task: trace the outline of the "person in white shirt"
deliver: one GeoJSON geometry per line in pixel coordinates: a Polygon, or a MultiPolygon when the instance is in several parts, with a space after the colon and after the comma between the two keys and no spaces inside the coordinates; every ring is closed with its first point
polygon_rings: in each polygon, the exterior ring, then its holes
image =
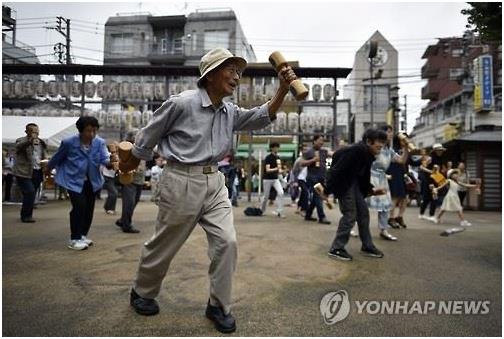
{"type": "Polygon", "coordinates": [[[155,160],[156,164],[151,169],[151,176],[150,180],[151,188],[151,201],[156,202],[158,202],[158,186],[160,175],[166,162],[163,157],[159,157],[155,160]]]}
{"type": "Polygon", "coordinates": [[[112,168],[108,170],[105,166],[101,166],[101,171],[104,178],[104,183],[103,187],[107,192],[107,199],[105,200],[104,207],[105,212],[110,215],[114,215],[115,214],[117,198],[118,196],[118,192],[117,188],[115,184],[116,171],[112,168]]]}

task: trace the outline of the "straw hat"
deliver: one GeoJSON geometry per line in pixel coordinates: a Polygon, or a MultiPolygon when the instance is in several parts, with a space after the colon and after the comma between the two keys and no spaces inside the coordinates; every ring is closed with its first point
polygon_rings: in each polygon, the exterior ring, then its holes
{"type": "Polygon", "coordinates": [[[215,48],[204,55],[201,59],[199,67],[200,72],[201,76],[198,80],[198,84],[200,84],[200,81],[210,72],[215,69],[226,61],[231,60],[235,61],[240,69],[243,70],[247,66],[247,62],[244,58],[235,56],[229,51],[223,48],[215,48]]]}

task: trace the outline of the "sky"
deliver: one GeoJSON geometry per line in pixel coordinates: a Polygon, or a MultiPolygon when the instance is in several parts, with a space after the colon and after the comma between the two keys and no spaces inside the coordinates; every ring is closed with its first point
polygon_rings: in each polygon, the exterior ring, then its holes
{"type": "MultiPolygon", "coordinates": [[[[427,81],[420,79],[420,71],[425,61],[421,57],[427,46],[436,43],[436,38],[456,36],[461,36],[467,23],[466,17],[459,12],[469,6],[463,2],[360,2],[269,1],[197,2],[166,1],[162,2],[19,2],[6,2],[16,13],[18,21],[17,40],[35,46],[42,63],[54,63],[53,45],[59,42],[64,43],[64,38],[55,31],[43,27],[55,27],[55,16],[61,16],[71,19],[74,63],[91,64],[100,64],[103,57],[104,36],[102,27],[108,18],[118,13],[149,12],[153,15],[171,15],[188,14],[198,9],[221,8],[234,9],[249,43],[253,46],[259,62],[265,62],[272,51],[279,50],[290,60],[299,60],[301,67],[352,67],[355,53],[375,31],[379,30],[399,52],[399,76],[409,76],[399,79],[400,104],[404,104],[402,96],[407,95],[408,113],[408,132],[412,129],[416,118],[427,101],[421,99],[421,89],[427,81]]],[[[346,81],[338,81],[340,93],[346,81]]]]}

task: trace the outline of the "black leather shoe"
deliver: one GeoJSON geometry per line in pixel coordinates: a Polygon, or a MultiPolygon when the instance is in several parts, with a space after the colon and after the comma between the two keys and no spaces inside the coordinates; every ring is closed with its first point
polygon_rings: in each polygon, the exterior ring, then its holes
{"type": "Polygon", "coordinates": [[[320,224],[324,224],[327,225],[331,224],[330,220],[329,222],[325,217],[324,219],[322,219],[318,221],[320,224]]]}
{"type": "Polygon", "coordinates": [[[236,329],[236,323],[234,317],[230,313],[225,315],[221,307],[211,306],[209,300],[206,311],[206,317],[211,320],[214,324],[216,329],[220,332],[225,333],[233,333],[236,329]]]}
{"type": "Polygon", "coordinates": [[[123,227],[123,223],[122,223],[121,219],[118,219],[115,223],[115,225],[122,228],[123,227]]]}
{"type": "Polygon", "coordinates": [[[305,220],[308,221],[316,221],[319,219],[312,217],[305,217],[305,220]]]}
{"type": "Polygon", "coordinates": [[[131,227],[126,228],[122,228],[122,231],[125,233],[140,233],[140,230],[137,229],[131,226],[131,227]]]}
{"type": "Polygon", "coordinates": [[[23,218],[22,217],[21,222],[26,223],[33,223],[37,222],[31,217],[27,217],[29,218],[23,218]]]}
{"type": "Polygon", "coordinates": [[[153,315],[159,313],[159,307],[157,302],[155,299],[151,299],[143,298],[136,293],[134,289],[132,289],[130,295],[130,304],[135,310],[139,314],[148,316],[153,315]]]}

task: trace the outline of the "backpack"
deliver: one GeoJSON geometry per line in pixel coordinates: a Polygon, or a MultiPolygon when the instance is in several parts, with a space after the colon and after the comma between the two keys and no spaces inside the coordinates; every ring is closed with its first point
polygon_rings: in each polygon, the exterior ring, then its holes
{"type": "Polygon", "coordinates": [[[259,208],[252,207],[248,207],[244,210],[244,214],[247,216],[262,216],[262,210],[259,208]]]}

